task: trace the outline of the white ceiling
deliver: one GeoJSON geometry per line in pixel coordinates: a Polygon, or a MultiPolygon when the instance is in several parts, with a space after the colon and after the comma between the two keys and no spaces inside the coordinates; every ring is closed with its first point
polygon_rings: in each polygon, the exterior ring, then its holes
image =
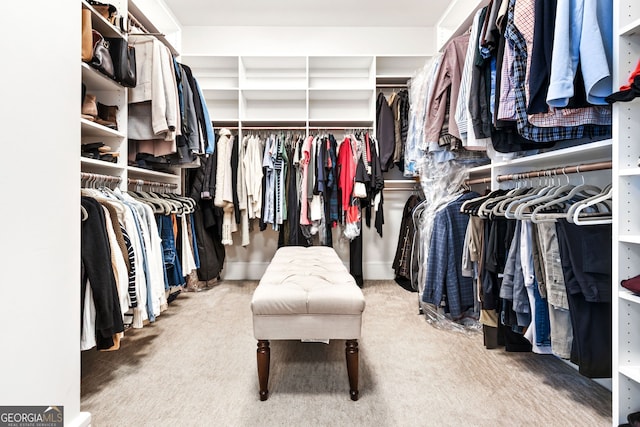
{"type": "Polygon", "coordinates": [[[406,27],[433,27],[450,4],[449,0],[272,0],[268,1],[254,0],[164,0],[179,21],[182,26],[359,26],[406,27]]]}

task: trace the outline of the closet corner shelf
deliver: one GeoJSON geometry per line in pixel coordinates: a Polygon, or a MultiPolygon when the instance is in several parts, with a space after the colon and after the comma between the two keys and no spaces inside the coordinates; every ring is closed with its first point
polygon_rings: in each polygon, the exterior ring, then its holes
{"type": "Polygon", "coordinates": [[[627,289],[621,288],[618,292],[618,294],[619,298],[635,304],[640,304],[640,296],[636,295],[627,289]]]}
{"type": "Polygon", "coordinates": [[[586,162],[592,162],[600,160],[607,160],[611,158],[612,143],[612,139],[606,139],[600,141],[572,146],[570,147],[549,151],[531,156],[526,156],[503,162],[495,163],[493,167],[499,167],[521,165],[525,165],[529,167],[539,167],[548,166],[553,163],[560,164],[575,165],[586,162]]]}
{"type": "Polygon", "coordinates": [[[125,138],[124,134],[120,132],[106,127],[98,124],[94,122],[81,118],[81,125],[82,135],[85,136],[113,137],[125,138]]]}
{"type": "Polygon", "coordinates": [[[82,72],[82,80],[87,86],[88,90],[122,90],[126,88],[114,80],[108,77],[84,62],[81,62],[82,72]]]}
{"type": "Polygon", "coordinates": [[[82,7],[90,10],[92,14],[92,28],[98,31],[103,37],[107,37],[118,38],[126,39],[126,37],[119,29],[114,26],[109,22],[89,4],[87,0],[82,0],[82,7]]]}
{"type": "Polygon", "coordinates": [[[640,19],[636,19],[636,20],[623,27],[619,30],[619,35],[622,37],[626,36],[637,35],[640,31],[640,19]]]}
{"type": "Polygon", "coordinates": [[[177,174],[162,172],[146,169],[133,166],[127,166],[127,170],[129,174],[129,178],[141,177],[145,177],[162,178],[174,181],[180,179],[181,177],[179,173],[177,174]]]}
{"type": "Polygon", "coordinates": [[[618,239],[619,241],[623,243],[640,244],[640,235],[620,235],[618,239]]]}
{"type": "Polygon", "coordinates": [[[636,383],[640,383],[640,366],[620,366],[619,368],[619,372],[628,378],[636,382],[636,383]]]}

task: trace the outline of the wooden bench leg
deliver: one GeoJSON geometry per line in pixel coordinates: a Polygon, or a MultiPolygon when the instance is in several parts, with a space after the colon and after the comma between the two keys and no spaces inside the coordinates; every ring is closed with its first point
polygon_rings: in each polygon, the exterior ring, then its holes
{"type": "Polygon", "coordinates": [[[345,348],[347,367],[350,389],[350,395],[352,401],[357,401],[359,397],[358,384],[359,358],[359,353],[358,344],[357,340],[347,340],[346,343],[346,350],[345,348]]]}
{"type": "Polygon", "coordinates": [[[257,344],[257,364],[259,383],[259,390],[260,400],[264,401],[268,399],[268,385],[270,362],[270,346],[268,340],[259,340],[257,344]]]}

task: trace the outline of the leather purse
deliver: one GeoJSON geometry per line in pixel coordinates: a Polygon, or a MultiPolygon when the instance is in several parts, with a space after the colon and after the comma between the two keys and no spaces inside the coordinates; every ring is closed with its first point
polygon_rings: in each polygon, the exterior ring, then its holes
{"type": "Polygon", "coordinates": [[[126,87],[135,87],[137,82],[136,65],[135,49],[133,46],[129,46],[125,40],[120,38],[107,38],[108,44],[114,67],[114,76],[116,80],[126,87]]]}
{"type": "Polygon", "coordinates": [[[109,77],[114,78],[114,66],[108,46],[108,42],[106,42],[100,33],[96,30],[92,30],[93,44],[93,53],[92,60],[88,63],[90,65],[109,77]]]}
{"type": "Polygon", "coordinates": [[[91,15],[91,11],[83,7],[82,10],[82,48],[81,53],[82,57],[82,61],[87,62],[91,61],[93,54],[92,26],[91,15]]]}

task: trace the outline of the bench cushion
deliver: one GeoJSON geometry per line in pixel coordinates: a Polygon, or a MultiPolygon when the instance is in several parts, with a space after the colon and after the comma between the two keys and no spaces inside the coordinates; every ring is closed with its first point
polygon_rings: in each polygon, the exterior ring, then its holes
{"type": "Polygon", "coordinates": [[[254,323],[254,333],[257,339],[358,339],[360,334],[361,316],[365,306],[365,301],[361,290],[340,259],[331,247],[285,247],[278,249],[254,293],[251,304],[254,323]]]}

